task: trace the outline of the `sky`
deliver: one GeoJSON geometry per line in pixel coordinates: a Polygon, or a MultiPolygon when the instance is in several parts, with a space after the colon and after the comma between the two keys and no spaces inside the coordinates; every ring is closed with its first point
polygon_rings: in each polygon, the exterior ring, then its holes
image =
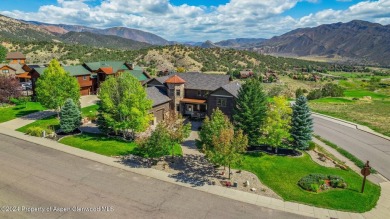
{"type": "Polygon", "coordinates": [[[348,22],[352,20],[364,20],[385,25],[390,24],[390,0],[279,0],[0,0],[0,14],[19,19],[58,24],[72,24],[83,25],[98,28],[107,28],[117,26],[121,26],[138,29],[156,34],[168,40],[184,42],[189,40],[198,42],[209,40],[216,42],[221,40],[235,38],[268,38],[285,33],[297,28],[309,27],[338,22],[348,22]]]}

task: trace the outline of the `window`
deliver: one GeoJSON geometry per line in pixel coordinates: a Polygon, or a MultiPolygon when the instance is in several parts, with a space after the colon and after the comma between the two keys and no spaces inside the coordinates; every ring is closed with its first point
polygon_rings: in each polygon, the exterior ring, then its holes
{"type": "Polygon", "coordinates": [[[226,102],[227,102],[226,98],[217,98],[217,107],[226,107],[226,102]]]}
{"type": "Polygon", "coordinates": [[[83,80],[87,80],[87,76],[83,76],[83,80]]]}
{"type": "Polygon", "coordinates": [[[180,104],[176,104],[176,111],[180,111],[180,104]]]}
{"type": "Polygon", "coordinates": [[[202,94],[201,90],[198,90],[197,92],[197,96],[201,96],[202,94]]]}
{"type": "Polygon", "coordinates": [[[2,69],[2,73],[9,73],[9,70],[7,69],[3,70],[2,69]]]}
{"type": "Polygon", "coordinates": [[[181,91],[180,90],[176,90],[176,96],[181,96],[181,91]]]}

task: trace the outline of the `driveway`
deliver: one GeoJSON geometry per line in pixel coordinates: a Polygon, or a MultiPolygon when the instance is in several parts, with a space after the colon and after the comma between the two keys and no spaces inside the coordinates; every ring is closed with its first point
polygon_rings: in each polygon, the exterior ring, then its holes
{"type": "Polygon", "coordinates": [[[385,177],[390,180],[390,141],[386,139],[377,136],[351,127],[351,126],[341,124],[337,122],[326,119],[313,115],[314,123],[314,132],[324,138],[344,149],[351,153],[363,161],[369,160],[372,167],[374,168],[385,177]]]}
{"type": "Polygon", "coordinates": [[[80,99],[81,108],[82,108],[93,105],[97,103],[98,99],[97,95],[87,95],[85,96],[81,96],[80,99]]]}
{"type": "Polygon", "coordinates": [[[306,218],[294,214],[253,205],[233,200],[143,176],[55,150],[24,141],[16,139],[0,134],[0,206],[13,206],[20,207],[24,211],[6,212],[0,211],[0,218],[133,218],[306,218]],[[97,211],[81,211],[83,209],[101,209],[97,211]],[[31,213],[27,210],[36,210],[31,213]],[[76,212],[72,209],[80,209],[76,212]],[[51,209],[50,213],[45,211],[51,209]]]}

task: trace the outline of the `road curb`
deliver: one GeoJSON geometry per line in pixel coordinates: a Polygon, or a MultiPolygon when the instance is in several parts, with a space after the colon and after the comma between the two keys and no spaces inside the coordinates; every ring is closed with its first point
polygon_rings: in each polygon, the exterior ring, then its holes
{"type": "Polygon", "coordinates": [[[314,112],[311,113],[314,115],[320,117],[324,117],[331,120],[335,120],[339,122],[345,123],[349,125],[351,125],[355,127],[355,129],[371,134],[382,138],[390,141],[390,137],[388,137],[373,130],[366,126],[361,125],[351,122],[334,117],[318,113],[314,112]]]}

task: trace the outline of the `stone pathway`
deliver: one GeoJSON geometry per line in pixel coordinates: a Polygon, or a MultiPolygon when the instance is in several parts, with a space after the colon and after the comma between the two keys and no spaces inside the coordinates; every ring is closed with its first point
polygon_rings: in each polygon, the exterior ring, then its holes
{"type": "Polygon", "coordinates": [[[202,124],[201,122],[197,122],[191,121],[192,126],[190,136],[183,142],[182,146],[183,156],[188,155],[198,155],[203,156],[203,154],[199,152],[199,151],[196,145],[196,141],[195,140],[199,138],[199,126],[200,128],[202,124]]]}

